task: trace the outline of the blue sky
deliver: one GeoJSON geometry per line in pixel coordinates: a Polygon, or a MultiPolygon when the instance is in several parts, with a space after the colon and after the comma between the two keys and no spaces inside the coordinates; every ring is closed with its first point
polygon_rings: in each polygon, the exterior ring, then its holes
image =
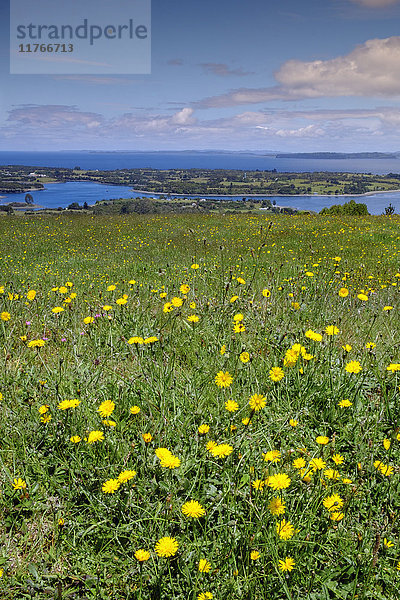
{"type": "MultiPolygon", "coordinates": [[[[0,0],[0,150],[163,150],[212,149],[273,151],[400,151],[400,0],[278,0],[204,0],[200,2],[192,0],[152,0],[152,67],[149,75],[72,74],[34,75],[10,75],[9,56],[9,1],[0,0]]],[[[83,15],[85,1],[69,0],[82,8],[83,15]]]]}

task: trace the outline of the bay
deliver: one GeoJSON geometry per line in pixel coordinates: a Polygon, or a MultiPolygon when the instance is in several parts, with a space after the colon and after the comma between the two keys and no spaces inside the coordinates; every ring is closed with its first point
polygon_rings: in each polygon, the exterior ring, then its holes
{"type": "Polygon", "coordinates": [[[270,154],[246,152],[209,152],[205,151],[193,152],[106,152],[84,151],[31,152],[13,151],[0,151],[0,165],[22,165],[36,167],[59,167],[72,168],[78,166],[84,169],[112,170],[126,168],[142,168],[173,169],[196,168],[254,170],[271,170],[275,169],[280,172],[311,172],[318,171],[368,173],[379,174],[400,173],[400,159],[395,158],[347,159],[324,159],[276,158],[270,154]]]}
{"type": "MultiPolygon", "coordinates": [[[[143,193],[126,186],[110,185],[84,181],[73,181],[73,182],[45,184],[45,189],[31,192],[35,203],[43,208],[65,208],[73,202],[77,202],[82,205],[85,201],[90,205],[95,204],[97,200],[109,199],[147,197],[159,198],[159,194],[143,193]]],[[[377,215],[382,214],[390,202],[395,206],[396,212],[400,211],[400,192],[385,192],[371,195],[359,196],[257,196],[257,198],[268,199],[280,206],[292,207],[301,210],[308,210],[319,212],[322,208],[331,206],[333,204],[342,204],[353,198],[357,202],[362,202],[366,204],[370,213],[377,215]]],[[[1,205],[11,202],[25,202],[25,192],[23,193],[9,194],[0,200],[1,205]]],[[[228,199],[241,201],[243,196],[206,196],[210,199],[228,199]]],[[[191,196],[185,198],[196,200],[204,196],[191,196]]],[[[251,194],[246,199],[251,200],[251,194]]]]}
{"type": "MultiPolygon", "coordinates": [[[[247,152],[100,152],[89,151],[40,152],[0,151],[0,165],[23,165],[35,167],[58,167],[107,170],[126,168],[155,168],[159,169],[188,168],[216,168],[250,170],[270,170],[275,169],[279,172],[299,172],[330,171],[383,174],[400,172],[400,159],[373,158],[369,159],[323,159],[277,158],[273,156],[247,152]]],[[[73,202],[93,204],[99,200],[116,198],[159,197],[155,194],[148,194],[133,191],[130,187],[76,181],[67,183],[47,184],[44,190],[32,192],[35,203],[44,208],[65,208],[73,202]]],[[[322,208],[348,201],[351,197],[321,196],[262,196],[273,201],[278,205],[319,212],[322,208]]],[[[396,212],[400,212],[400,192],[386,192],[365,196],[354,196],[355,202],[365,202],[370,213],[380,215],[391,202],[395,207],[396,212]]],[[[8,195],[0,200],[2,204],[10,202],[24,202],[25,193],[8,195]]],[[[241,196],[231,196],[232,200],[241,200],[241,196]]],[[[198,195],[187,198],[196,199],[198,195]]],[[[212,196],[217,199],[224,196],[212,196]]]]}

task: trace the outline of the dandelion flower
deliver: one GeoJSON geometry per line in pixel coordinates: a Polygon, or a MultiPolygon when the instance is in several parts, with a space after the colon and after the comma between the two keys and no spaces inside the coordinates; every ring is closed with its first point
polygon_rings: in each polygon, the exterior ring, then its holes
{"type": "Polygon", "coordinates": [[[200,559],[198,565],[198,571],[204,573],[208,573],[211,569],[211,563],[206,559],[202,558],[204,559],[200,559]]]}
{"type": "Polygon", "coordinates": [[[333,511],[329,513],[330,519],[337,522],[342,520],[344,517],[344,513],[343,513],[339,511],[333,511]]]}
{"type": "Polygon", "coordinates": [[[225,444],[221,444],[214,446],[211,450],[211,454],[212,452],[213,456],[217,458],[221,458],[229,456],[233,451],[233,447],[231,445],[225,444]]]}
{"type": "Polygon", "coordinates": [[[229,412],[234,412],[238,410],[239,408],[239,406],[237,402],[231,399],[230,399],[225,402],[225,409],[229,412]]]}
{"type": "Polygon", "coordinates": [[[366,294],[360,293],[356,297],[362,301],[366,301],[364,302],[368,301],[368,296],[366,294]]]}
{"type": "Polygon", "coordinates": [[[219,371],[215,377],[215,382],[218,387],[223,388],[229,387],[232,383],[233,379],[229,372],[227,372],[219,371]]]}
{"type": "Polygon", "coordinates": [[[213,448],[214,448],[218,445],[217,444],[215,441],[211,440],[209,440],[206,445],[206,449],[210,452],[212,452],[213,448]]]}
{"type": "Polygon", "coordinates": [[[339,465],[343,464],[344,460],[344,458],[342,455],[338,454],[334,454],[332,457],[333,462],[337,465],[339,465]]]}
{"type": "Polygon", "coordinates": [[[325,328],[325,333],[330,336],[336,335],[339,333],[339,329],[335,326],[334,325],[330,325],[325,328]]]}
{"type": "Polygon", "coordinates": [[[268,486],[275,490],[278,490],[287,488],[290,486],[291,480],[289,476],[287,474],[283,473],[279,473],[269,477],[268,484],[268,486]]]}
{"type": "Polygon", "coordinates": [[[293,467],[297,469],[302,469],[305,467],[306,463],[304,458],[303,457],[299,457],[299,458],[294,459],[292,465],[293,463],[293,467]]]}
{"type": "Polygon", "coordinates": [[[329,443],[329,438],[325,436],[319,436],[316,438],[316,442],[321,445],[325,445],[329,443]]]}
{"type": "Polygon", "coordinates": [[[171,302],[172,306],[178,308],[182,306],[183,305],[183,301],[181,298],[177,297],[173,297],[171,300],[171,302]]]}
{"type": "Polygon", "coordinates": [[[350,400],[346,399],[342,400],[338,403],[338,406],[342,408],[346,408],[352,406],[352,402],[350,400]]]}
{"type": "Polygon", "coordinates": [[[283,540],[287,540],[294,536],[294,528],[290,521],[287,521],[284,519],[279,522],[277,522],[276,527],[277,535],[278,533],[279,538],[283,540]]]}
{"type": "Polygon", "coordinates": [[[344,500],[338,495],[336,494],[330,495],[332,496],[327,497],[323,500],[323,504],[325,508],[326,508],[330,511],[335,511],[342,508],[344,504],[344,500]]]}
{"type": "Polygon", "coordinates": [[[378,460],[373,463],[375,468],[383,475],[388,477],[392,475],[394,468],[390,465],[388,465],[378,460]]]}
{"type": "Polygon", "coordinates": [[[142,433],[142,437],[145,443],[150,443],[152,441],[153,437],[151,433],[142,433]]]}
{"type": "Polygon", "coordinates": [[[278,450],[272,450],[265,453],[263,455],[265,462],[271,462],[276,463],[274,462],[279,462],[281,457],[281,452],[278,450]]]}
{"type": "Polygon", "coordinates": [[[281,515],[285,513],[285,503],[278,497],[271,499],[268,505],[268,509],[272,515],[277,516],[281,515]]]}
{"type": "Polygon", "coordinates": [[[176,468],[180,466],[181,462],[179,458],[171,454],[165,456],[161,459],[160,464],[162,467],[172,469],[176,468]]]}
{"type": "Polygon", "coordinates": [[[66,410],[72,408],[76,408],[81,402],[80,400],[76,399],[72,399],[70,400],[64,400],[59,403],[57,408],[60,410],[66,410]]]}
{"type": "Polygon", "coordinates": [[[144,339],[142,337],[138,336],[134,336],[128,339],[128,344],[132,345],[133,344],[141,345],[144,343],[144,339]]]}
{"type": "Polygon", "coordinates": [[[282,380],[284,376],[284,374],[283,370],[279,367],[274,367],[270,369],[269,374],[269,378],[274,382],[278,382],[282,380]]]}
{"type": "Polygon", "coordinates": [[[255,411],[259,411],[266,406],[266,399],[263,395],[259,394],[255,394],[250,397],[249,404],[250,408],[255,411]]]}
{"type": "Polygon", "coordinates": [[[175,555],[178,549],[178,543],[176,539],[171,537],[163,537],[159,539],[155,546],[155,551],[159,557],[171,557],[175,555]]]}
{"type": "Polygon", "coordinates": [[[296,427],[298,425],[298,421],[292,418],[289,421],[289,425],[292,427],[296,427]]]}
{"type": "Polygon", "coordinates": [[[346,372],[351,373],[357,374],[358,373],[362,370],[361,364],[357,361],[350,361],[350,362],[346,364],[345,368],[346,372]]]}
{"type": "Polygon", "coordinates": [[[187,317],[188,322],[197,323],[199,320],[199,316],[195,315],[191,315],[187,317]]]}
{"type": "Polygon", "coordinates": [[[261,490],[264,488],[265,484],[266,483],[262,480],[258,479],[252,481],[252,487],[257,490],[261,490]]]}
{"type": "Polygon", "coordinates": [[[252,550],[250,554],[250,559],[254,561],[258,560],[260,557],[260,552],[256,550],[252,550]]]}
{"type": "Polygon", "coordinates": [[[239,356],[240,361],[244,364],[248,363],[250,359],[250,356],[248,352],[242,352],[239,356]]]}
{"type": "Polygon", "coordinates": [[[106,401],[102,402],[97,411],[103,418],[107,417],[111,415],[115,408],[115,404],[113,401],[109,400],[104,400],[106,401]]]}
{"type": "Polygon", "coordinates": [[[91,431],[88,436],[87,441],[88,444],[92,444],[98,442],[100,442],[104,440],[104,433],[101,431],[100,431],[94,430],[96,431],[91,431]]]}
{"type": "Polygon", "coordinates": [[[13,486],[14,490],[19,490],[19,489],[23,490],[26,489],[27,485],[25,481],[21,478],[15,478],[12,484],[12,488],[13,486]]]}
{"type": "Polygon", "coordinates": [[[114,492],[118,490],[121,484],[121,482],[117,479],[111,479],[107,481],[102,485],[102,491],[105,493],[113,494],[114,492]]]}
{"type": "Polygon", "coordinates": [[[205,592],[202,592],[197,596],[197,600],[212,600],[213,596],[214,595],[210,592],[209,591],[205,592]]]}
{"type": "Polygon", "coordinates": [[[149,560],[150,556],[150,552],[147,551],[143,549],[138,549],[134,554],[135,558],[140,562],[143,562],[149,560]]]}
{"type": "Polygon", "coordinates": [[[80,442],[82,438],[80,436],[76,435],[70,437],[70,441],[75,444],[80,442]]]}
{"type": "Polygon", "coordinates": [[[340,479],[340,475],[338,471],[334,469],[329,468],[324,470],[324,477],[327,479],[332,480],[336,480],[340,479]]]}
{"type": "Polygon", "coordinates": [[[52,307],[52,311],[54,314],[58,314],[64,311],[64,308],[57,306],[53,308],[52,307]]]}
{"type": "Polygon", "coordinates": [[[325,469],[326,465],[325,461],[320,458],[313,458],[310,462],[309,466],[314,472],[318,470],[322,470],[325,469]]]}
{"type": "Polygon", "coordinates": [[[125,483],[130,480],[134,478],[136,475],[136,471],[132,470],[125,470],[121,472],[118,477],[118,481],[121,483],[125,483]]]}
{"type": "Polygon", "coordinates": [[[200,503],[194,500],[192,500],[187,502],[183,505],[181,510],[184,515],[192,518],[197,519],[205,515],[205,510],[200,503]]]}
{"type": "Polygon", "coordinates": [[[130,412],[132,415],[136,415],[140,412],[141,408],[135,405],[131,407],[130,408],[130,412]]]}
{"type": "Polygon", "coordinates": [[[11,316],[9,312],[3,311],[0,315],[1,320],[5,322],[10,320],[11,318],[11,316]]]}
{"type": "Polygon", "coordinates": [[[292,557],[287,557],[283,560],[279,560],[278,562],[279,570],[283,572],[289,571],[288,572],[292,571],[296,563],[292,557]]]}
{"type": "Polygon", "coordinates": [[[338,295],[343,298],[347,297],[349,294],[349,290],[346,288],[343,287],[339,289],[338,295]]]}
{"type": "Polygon", "coordinates": [[[210,429],[210,426],[207,424],[201,424],[198,428],[198,433],[203,435],[204,434],[208,433],[210,429]]]}
{"type": "Polygon", "coordinates": [[[321,334],[317,333],[310,329],[305,332],[305,337],[314,341],[318,341],[318,342],[322,341],[323,337],[321,334]]]}
{"type": "Polygon", "coordinates": [[[27,346],[30,348],[38,347],[42,347],[45,345],[45,341],[40,339],[36,339],[28,342],[27,346]]]}

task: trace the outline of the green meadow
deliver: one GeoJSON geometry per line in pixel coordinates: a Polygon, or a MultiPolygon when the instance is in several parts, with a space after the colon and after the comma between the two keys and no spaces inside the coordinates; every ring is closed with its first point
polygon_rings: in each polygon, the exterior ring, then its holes
{"type": "Polygon", "coordinates": [[[95,216],[67,214],[52,217],[35,214],[0,218],[0,427],[0,599],[45,599],[96,600],[395,600],[400,598],[400,427],[399,404],[400,368],[400,217],[333,217],[309,215],[157,215],[95,216]]]}

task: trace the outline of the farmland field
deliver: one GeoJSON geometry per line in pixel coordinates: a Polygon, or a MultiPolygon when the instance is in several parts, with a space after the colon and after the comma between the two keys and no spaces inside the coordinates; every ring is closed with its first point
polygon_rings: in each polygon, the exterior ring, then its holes
{"type": "Polygon", "coordinates": [[[226,215],[161,215],[102,217],[69,214],[53,217],[37,215],[0,218],[0,408],[1,439],[0,446],[0,599],[221,600],[395,600],[400,598],[399,508],[400,504],[400,333],[399,305],[400,267],[400,217],[357,217],[226,215]]]}

